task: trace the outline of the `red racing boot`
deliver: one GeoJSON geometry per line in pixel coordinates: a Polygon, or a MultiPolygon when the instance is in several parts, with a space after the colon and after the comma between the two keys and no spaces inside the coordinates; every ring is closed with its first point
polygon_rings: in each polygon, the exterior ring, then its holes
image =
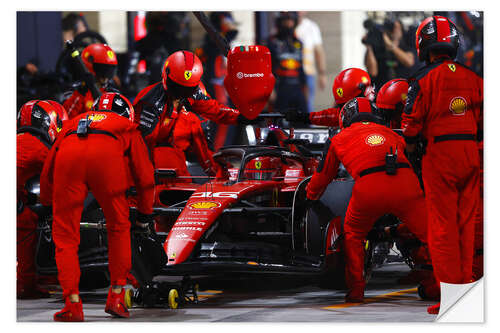
{"type": "Polygon", "coordinates": [[[348,291],[347,295],[345,297],[345,302],[348,303],[363,303],[364,301],[364,289],[355,288],[353,289],[348,291]]]}
{"type": "Polygon", "coordinates": [[[122,288],[121,293],[117,293],[113,292],[111,287],[110,287],[106,304],[105,308],[105,312],[114,316],[115,317],[125,318],[129,318],[130,315],[125,303],[124,297],[125,293],[125,288],[122,288]]]}
{"type": "Polygon", "coordinates": [[[61,310],[59,312],[55,313],[53,317],[54,321],[61,322],[84,322],[84,317],[81,299],[79,299],[79,302],[70,302],[68,296],[65,301],[65,307],[61,310]]]}
{"type": "Polygon", "coordinates": [[[440,303],[438,303],[434,305],[427,308],[427,312],[430,314],[438,314],[440,309],[440,303]]]}

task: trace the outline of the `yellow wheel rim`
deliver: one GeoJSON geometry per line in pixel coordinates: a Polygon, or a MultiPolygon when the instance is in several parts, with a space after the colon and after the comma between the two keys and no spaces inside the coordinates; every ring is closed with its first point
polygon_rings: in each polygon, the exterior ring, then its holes
{"type": "Polygon", "coordinates": [[[125,305],[127,308],[128,309],[132,308],[132,303],[133,305],[132,298],[132,290],[130,289],[126,289],[125,292],[124,297],[125,305]]]}
{"type": "Polygon", "coordinates": [[[168,304],[171,309],[177,309],[178,307],[178,297],[179,297],[177,289],[172,289],[169,291],[168,300],[168,304]]]}

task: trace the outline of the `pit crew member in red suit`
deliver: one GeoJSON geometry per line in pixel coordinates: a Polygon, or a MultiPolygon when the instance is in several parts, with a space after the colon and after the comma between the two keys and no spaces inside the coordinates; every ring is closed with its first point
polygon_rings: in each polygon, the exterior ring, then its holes
{"type": "Polygon", "coordinates": [[[187,112],[192,112],[220,124],[236,124],[241,117],[239,111],[228,107],[211,98],[204,89],[200,81],[203,73],[202,63],[198,57],[189,51],[177,51],[168,57],[163,68],[162,81],[146,87],[139,93],[134,101],[135,117],[135,122],[139,124],[139,128],[151,152],[158,142],[160,128],[171,116],[174,111],[180,112],[184,107],[187,112]]]}
{"type": "Polygon", "coordinates": [[[409,85],[406,79],[397,78],[389,81],[383,85],[377,93],[376,102],[377,109],[379,110],[381,115],[388,124],[390,128],[397,129],[401,128],[401,117],[403,109],[406,103],[409,85]]]}
{"type": "Polygon", "coordinates": [[[54,315],[54,321],[83,321],[84,317],[78,288],[80,271],[77,253],[80,239],[79,226],[84,201],[90,189],[102,208],[106,219],[109,251],[109,269],[111,277],[111,288],[109,289],[105,312],[118,317],[129,317],[129,313],[124,304],[124,287],[131,263],[129,205],[125,195],[127,188],[127,176],[126,169],[129,168],[136,185],[137,193],[138,223],[149,221],[154,198],[154,172],[144,141],[133,120],[134,113],[131,104],[124,96],[114,93],[104,93],[95,103],[93,110],[66,122],[45,163],[41,178],[41,200],[44,205],[53,205],[53,236],[56,248],[56,259],[59,281],[63,290],[65,307],[54,315]],[[125,155],[129,156],[129,166],[125,162],[125,155]]]}
{"type": "Polygon", "coordinates": [[[483,277],[483,224],[484,216],[483,181],[483,145],[484,145],[482,140],[478,143],[478,147],[480,158],[480,201],[479,208],[477,214],[477,219],[475,225],[474,247],[473,270],[473,277],[474,281],[476,281],[483,277]]]}
{"type": "Polygon", "coordinates": [[[186,164],[186,153],[194,153],[206,174],[210,176],[215,176],[218,170],[217,165],[212,156],[213,152],[208,147],[204,132],[201,126],[201,121],[196,114],[188,112],[183,109],[181,110],[172,112],[171,118],[166,118],[161,126],[156,140],[157,142],[153,155],[155,168],[175,168],[177,176],[190,176],[186,164]]]}
{"type": "MultiPolygon", "coordinates": [[[[118,91],[112,87],[112,79],[116,76],[117,66],[117,58],[114,52],[108,45],[96,43],[88,45],[82,52],[81,58],[88,71],[95,76],[97,85],[101,92],[111,91],[116,92],[118,91]]],[[[63,104],[67,111],[70,118],[73,118],[80,114],[90,111],[94,103],[94,99],[86,83],[82,81],[69,97],[65,100],[63,104]]]]}
{"type": "Polygon", "coordinates": [[[38,217],[27,205],[28,199],[25,185],[28,180],[41,174],[44,162],[55,139],[58,132],[62,127],[62,121],[67,119],[67,114],[63,107],[56,102],[49,100],[33,100],[24,104],[18,113],[18,127],[16,139],[17,167],[17,273],[17,298],[21,299],[42,297],[49,296],[47,292],[37,287],[37,281],[35,263],[37,236],[36,232],[38,217]]]}
{"type": "Polygon", "coordinates": [[[334,107],[319,111],[309,113],[299,112],[301,110],[292,110],[287,113],[286,118],[288,121],[321,126],[338,127],[339,112],[345,103],[356,97],[367,97],[372,98],[374,89],[371,85],[371,80],[369,74],[364,70],[357,68],[349,68],[342,71],[335,77],[332,89],[335,105],[334,107]]]}
{"type": "MultiPolygon", "coordinates": [[[[429,224],[429,243],[435,276],[438,281],[455,284],[468,283],[472,281],[472,268],[474,241],[474,223],[479,206],[479,188],[480,164],[476,138],[477,131],[482,127],[483,80],[469,69],[454,61],[459,44],[459,33],[456,27],[447,17],[435,16],[424,19],[417,30],[416,49],[420,60],[427,64],[411,79],[407,102],[402,117],[402,125],[409,152],[414,148],[413,144],[420,133],[428,142],[425,155],[422,160],[422,174],[426,196],[429,224]]],[[[437,314],[439,310],[439,303],[427,309],[429,313],[437,314]]]]}
{"type": "Polygon", "coordinates": [[[369,99],[358,97],[345,104],[339,115],[340,133],[333,137],[326,156],[311,179],[307,187],[307,199],[317,200],[322,194],[327,186],[335,177],[340,163],[344,165],[355,181],[344,222],[345,245],[346,281],[349,290],[346,298],[346,302],[363,302],[365,285],[363,274],[364,262],[364,240],[378,218],[386,214],[392,214],[398,217],[420,241],[425,242],[427,237],[425,200],[417,178],[404,154],[405,144],[403,138],[390,129],[380,123],[384,122],[374,114],[369,99]],[[393,154],[393,164],[386,163],[387,154],[393,154]]]}

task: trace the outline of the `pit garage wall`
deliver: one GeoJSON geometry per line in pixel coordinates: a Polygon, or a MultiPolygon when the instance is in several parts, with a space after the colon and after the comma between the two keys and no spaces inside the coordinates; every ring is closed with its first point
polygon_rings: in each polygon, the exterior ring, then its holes
{"type": "Polygon", "coordinates": [[[25,66],[29,62],[35,62],[40,71],[47,72],[54,69],[58,58],[62,48],[62,43],[61,12],[39,12],[17,11],[16,24],[17,28],[16,35],[17,39],[16,43],[17,61],[17,67],[25,66]]]}

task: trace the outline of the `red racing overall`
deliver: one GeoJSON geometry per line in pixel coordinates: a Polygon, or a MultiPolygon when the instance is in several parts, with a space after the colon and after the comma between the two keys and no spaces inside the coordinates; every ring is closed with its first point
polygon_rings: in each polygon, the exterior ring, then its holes
{"type": "MultiPolygon", "coordinates": [[[[94,99],[89,89],[83,95],[79,90],[75,90],[69,98],[64,101],[63,105],[66,110],[70,119],[78,116],[79,115],[90,111],[94,103],[94,99]]],[[[107,91],[103,88],[99,88],[102,93],[104,93],[107,91]]]]}
{"type": "Polygon", "coordinates": [[[378,218],[386,214],[392,214],[398,217],[419,240],[426,242],[427,234],[425,200],[417,178],[404,155],[405,144],[404,139],[385,126],[369,122],[356,122],[333,137],[323,166],[313,176],[307,187],[307,198],[317,200],[326,187],[335,178],[340,161],[344,165],[355,181],[350,201],[346,213],[344,225],[345,241],[346,281],[349,292],[345,300],[352,301],[362,301],[364,295],[365,281],[363,276],[364,260],[364,240],[378,218]],[[398,167],[396,175],[389,175],[383,170],[376,172],[368,172],[372,168],[385,166],[386,153],[390,152],[390,147],[398,152],[398,167]]]}
{"type": "Polygon", "coordinates": [[[41,176],[41,200],[44,205],[53,205],[53,236],[56,247],[56,261],[64,297],[73,294],[78,294],[80,271],[78,257],[78,248],[80,240],[80,220],[84,201],[90,189],[103,210],[106,220],[109,254],[109,268],[112,286],[122,286],[126,284],[126,277],[131,265],[129,206],[125,194],[127,187],[127,176],[126,169],[130,168],[138,192],[137,207],[142,214],[151,214],[154,197],[154,181],[153,168],[148,155],[147,149],[141,136],[135,125],[126,118],[112,112],[91,111],[68,121],[65,125],[47,159],[41,176]],[[79,120],[88,116],[92,120],[87,137],[79,137],[76,133],[79,120]],[[129,157],[129,165],[126,164],[125,155],[129,157]]]}
{"type": "MultiPolygon", "coordinates": [[[[17,170],[17,198],[18,202],[22,202],[22,208],[18,211],[17,218],[17,288],[19,292],[34,290],[36,286],[36,272],[35,261],[37,237],[36,232],[38,217],[30,208],[26,206],[27,193],[24,187],[27,181],[31,178],[41,174],[44,162],[49,152],[49,145],[48,140],[42,141],[40,137],[36,135],[26,127],[22,127],[16,136],[17,170]],[[22,130],[27,128],[27,132],[22,130]]],[[[31,129],[35,131],[38,129],[31,129]]]]}
{"type": "Polygon", "coordinates": [[[173,168],[177,169],[177,175],[182,176],[189,176],[186,164],[185,152],[191,152],[196,155],[201,166],[206,173],[212,176],[216,175],[216,164],[212,157],[212,152],[209,150],[201,124],[200,120],[195,114],[184,111],[174,111],[170,118],[166,118],[160,127],[156,141],[157,143],[153,152],[154,168],[173,168]]]}
{"type": "MultiPolygon", "coordinates": [[[[159,82],[143,89],[138,95],[134,101],[135,119],[134,121],[139,124],[139,128],[145,139],[146,143],[151,150],[156,146],[159,133],[161,126],[171,116],[172,112],[177,110],[181,105],[174,105],[174,102],[170,100],[161,82],[159,82]]],[[[240,113],[238,110],[230,108],[209,97],[202,87],[200,82],[200,86],[192,97],[188,98],[186,107],[188,111],[192,111],[203,117],[213,121],[219,124],[236,124],[240,113]]]]}
{"type": "Polygon", "coordinates": [[[449,59],[435,61],[422,69],[410,83],[407,102],[402,117],[403,133],[408,143],[413,143],[420,132],[428,143],[422,162],[422,175],[425,189],[429,223],[429,244],[435,275],[439,281],[456,284],[471,282],[474,239],[474,223],[479,207],[479,157],[476,139],[477,128],[482,126],[483,80],[467,68],[449,59]]]}
{"type": "Polygon", "coordinates": [[[337,127],[339,126],[339,113],[342,107],[333,107],[323,110],[309,113],[309,120],[311,124],[320,126],[337,127]]]}

